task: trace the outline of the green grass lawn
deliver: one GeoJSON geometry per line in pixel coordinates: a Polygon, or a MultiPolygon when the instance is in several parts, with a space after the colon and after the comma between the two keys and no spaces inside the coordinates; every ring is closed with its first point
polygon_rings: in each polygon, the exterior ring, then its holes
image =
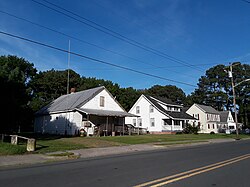
{"type": "MultiPolygon", "coordinates": [[[[130,136],[125,136],[105,137],[98,137],[101,139],[105,139],[106,141],[110,141],[125,144],[138,144],[162,142],[162,143],[167,142],[171,142],[188,141],[193,141],[215,139],[231,138],[235,138],[237,136],[233,134],[228,135],[226,134],[180,134],[175,134],[177,135],[171,134],[173,135],[150,135],[130,136]]],[[[250,137],[249,135],[240,135],[241,138],[245,138],[250,137]]]]}
{"type": "MultiPolygon", "coordinates": [[[[31,134],[27,134],[24,136],[35,138],[36,140],[36,151],[33,153],[46,153],[51,152],[72,150],[76,149],[93,148],[115,146],[129,145],[136,144],[141,144],[150,143],[166,145],[175,144],[179,144],[182,142],[188,142],[188,143],[205,141],[211,139],[234,138],[237,136],[233,134],[228,135],[224,134],[200,134],[196,135],[192,134],[165,135],[148,135],[120,136],[110,137],[112,136],[106,137],[64,137],[47,135],[45,136],[39,136],[31,134]]],[[[0,143],[0,155],[5,155],[22,154],[26,153],[26,147],[25,142],[22,142],[21,145],[12,145],[9,143],[0,143]]],[[[249,135],[240,135],[240,138],[249,138],[249,135]]]]}
{"type": "Polygon", "coordinates": [[[26,151],[26,146],[22,145],[13,145],[9,143],[1,143],[0,141],[0,156],[5,155],[9,155],[24,154],[26,151]]]}

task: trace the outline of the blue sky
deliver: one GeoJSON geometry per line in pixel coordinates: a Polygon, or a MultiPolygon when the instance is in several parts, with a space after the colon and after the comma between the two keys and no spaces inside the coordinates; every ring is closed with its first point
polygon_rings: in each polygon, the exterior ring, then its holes
{"type": "MultiPolygon", "coordinates": [[[[72,55],[70,57],[70,68],[82,76],[99,78],[112,81],[123,87],[133,87],[137,89],[149,88],[154,85],[175,85],[183,90],[186,94],[190,94],[194,90],[199,78],[203,75],[207,69],[218,64],[227,64],[234,61],[240,61],[246,64],[250,64],[250,4],[240,0],[142,0],[53,0],[47,0],[56,4],[132,40],[164,53],[165,57],[156,54],[130,44],[49,9],[30,0],[0,0],[0,30],[6,32],[58,47],[67,50],[70,42],[70,51],[146,73],[192,85],[191,86],[151,77],[98,63],[72,55]],[[25,19],[65,34],[62,35],[26,22],[8,15],[6,13],[25,19]],[[165,55],[171,56],[181,61],[169,60],[165,55]],[[78,40],[71,38],[64,35],[70,35],[78,40]]],[[[0,34],[0,55],[16,55],[24,58],[33,63],[39,71],[49,70],[53,68],[57,70],[65,70],[68,66],[68,54],[46,48],[0,34]]],[[[55,8],[44,1],[38,1],[55,8]]],[[[79,20],[85,21],[78,17],[71,15],[79,20]]]]}

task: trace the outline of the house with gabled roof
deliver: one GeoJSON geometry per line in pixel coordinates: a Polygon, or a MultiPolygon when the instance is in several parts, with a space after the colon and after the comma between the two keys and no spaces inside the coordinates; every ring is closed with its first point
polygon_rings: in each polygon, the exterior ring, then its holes
{"type": "Polygon", "coordinates": [[[236,129],[236,123],[234,121],[231,111],[221,111],[219,112],[220,116],[220,123],[219,132],[226,132],[224,131],[229,130],[229,132],[235,131],[236,129]]]}
{"type": "Polygon", "coordinates": [[[220,113],[216,110],[210,106],[208,106],[194,103],[186,112],[186,113],[196,118],[196,120],[193,125],[196,126],[198,126],[200,129],[199,133],[217,133],[219,132],[220,124],[220,113]]]}
{"type": "Polygon", "coordinates": [[[126,117],[125,120],[126,124],[130,124],[138,128],[142,128],[146,129],[150,133],[169,133],[173,132],[182,131],[186,124],[191,122],[196,119],[186,113],[182,111],[183,106],[175,103],[170,100],[162,98],[156,98],[151,96],[145,95],[141,95],[140,97],[129,111],[129,113],[140,116],[141,117],[126,117]]]}
{"type": "Polygon", "coordinates": [[[134,117],[136,116],[126,112],[120,104],[115,99],[107,89],[103,86],[95,88],[86,90],[78,92],[73,92],[69,94],[61,96],[50,103],[35,113],[35,117],[34,130],[37,133],[60,134],[65,135],[77,135],[80,131],[84,130],[87,135],[110,135],[116,132],[124,133],[125,123],[125,117],[131,116],[134,117]]]}

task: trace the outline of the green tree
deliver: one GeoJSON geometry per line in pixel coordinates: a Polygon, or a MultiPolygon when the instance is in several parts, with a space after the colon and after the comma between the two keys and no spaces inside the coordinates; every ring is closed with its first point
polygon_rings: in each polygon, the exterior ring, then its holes
{"type": "MultiPolygon", "coordinates": [[[[209,105],[213,107],[218,110],[224,110],[224,109],[233,111],[233,96],[232,91],[231,80],[228,75],[229,67],[224,65],[217,65],[207,70],[205,76],[203,76],[199,79],[198,88],[189,96],[187,98],[189,104],[197,103],[202,104],[209,105]]],[[[250,103],[250,82],[245,82],[235,87],[237,108],[238,108],[240,119],[246,125],[248,124],[250,113],[249,107],[250,103]]],[[[233,79],[236,84],[242,81],[250,78],[250,65],[243,64],[239,65],[233,66],[233,79]]]]}
{"type": "MultiPolygon", "coordinates": [[[[250,81],[246,82],[242,82],[242,81],[246,80],[250,78],[250,65],[244,64],[240,65],[238,65],[233,67],[233,76],[236,84],[241,82],[242,83],[235,87],[236,97],[236,102],[238,107],[237,107],[239,111],[239,121],[244,123],[244,125],[250,127],[250,81]]],[[[232,90],[230,99],[233,100],[232,94],[232,90]]]]}
{"type": "Polygon", "coordinates": [[[194,102],[211,106],[218,110],[223,110],[224,107],[229,108],[231,104],[229,100],[230,84],[230,80],[227,75],[227,72],[224,71],[226,67],[223,65],[218,65],[211,68],[206,71],[206,75],[201,77],[198,84],[198,89],[196,89],[192,95],[191,100],[194,102]]]}
{"type": "Polygon", "coordinates": [[[120,93],[119,92],[120,87],[119,85],[114,83],[111,81],[106,80],[102,79],[99,79],[88,77],[89,78],[83,77],[82,76],[80,85],[79,90],[84,90],[100,86],[105,86],[113,96],[115,96],[120,93]]]}
{"type": "Polygon", "coordinates": [[[153,86],[147,90],[143,91],[146,92],[144,93],[154,97],[158,97],[170,99],[171,101],[176,102],[180,104],[186,104],[186,96],[182,89],[179,88],[173,85],[169,85],[163,86],[159,85],[155,85],[153,86]]]}
{"type": "MultiPolygon", "coordinates": [[[[67,70],[61,71],[55,70],[53,69],[48,71],[40,72],[30,81],[30,85],[32,89],[32,96],[33,96],[31,104],[33,110],[36,111],[50,102],[55,99],[62,95],[67,94],[68,76],[68,72],[67,70]]],[[[71,69],[69,72],[69,89],[74,88],[78,89],[80,86],[81,80],[80,75],[75,72],[71,69]]]]}
{"type": "Polygon", "coordinates": [[[132,107],[134,103],[139,97],[141,93],[131,87],[127,88],[119,88],[121,87],[117,84],[112,82],[113,81],[108,81],[103,79],[89,78],[82,77],[81,85],[80,86],[80,90],[83,90],[93,88],[99,86],[105,86],[106,88],[115,98],[127,112],[131,107],[132,107]]]}
{"type": "Polygon", "coordinates": [[[3,106],[2,115],[2,122],[0,126],[0,132],[4,132],[6,133],[13,132],[17,132],[19,128],[22,130],[26,129],[31,126],[32,116],[32,111],[29,106],[31,98],[31,90],[28,83],[36,74],[36,70],[33,64],[28,62],[24,58],[20,58],[16,56],[12,56],[0,56],[0,74],[1,96],[1,105],[3,106]]]}
{"type": "Polygon", "coordinates": [[[131,87],[127,87],[129,88],[121,88],[119,94],[117,95],[117,99],[120,104],[121,104],[126,111],[129,111],[132,107],[136,101],[140,96],[143,93],[139,90],[137,90],[131,87]]]}

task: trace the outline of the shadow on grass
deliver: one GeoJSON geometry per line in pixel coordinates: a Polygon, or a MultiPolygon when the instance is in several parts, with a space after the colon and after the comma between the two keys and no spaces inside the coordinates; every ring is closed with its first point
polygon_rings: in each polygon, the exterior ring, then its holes
{"type": "Polygon", "coordinates": [[[71,138],[74,136],[59,135],[45,134],[29,133],[20,133],[17,135],[22,136],[29,138],[33,138],[37,140],[54,140],[64,138],[71,138]]]}
{"type": "Polygon", "coordinates": [[[40,144],[36,144],[36,151],[38,151],[42,149],[48,148],[50,146],[45,146],[40,144]]]}

